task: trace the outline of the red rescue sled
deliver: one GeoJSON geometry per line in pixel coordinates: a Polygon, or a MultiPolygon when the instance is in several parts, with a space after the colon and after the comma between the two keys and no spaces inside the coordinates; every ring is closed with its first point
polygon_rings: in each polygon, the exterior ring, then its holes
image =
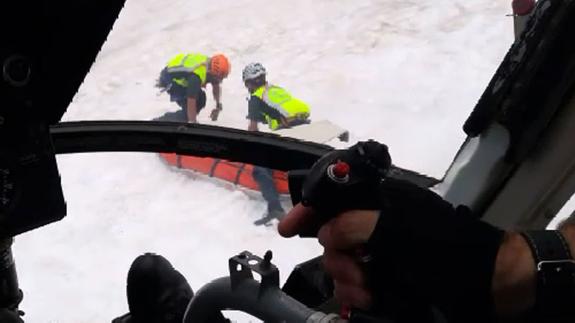
{"type": "MultiPolygon", "coordinates": [[[[170,165],[183,169],[195,171],[233,183],[240,186],[254,190],[259,191],[259,188],[252,175],[253,165],[206,157],[184,156],[173,153],[160,153],[161,158],[170,165]]],[[[274,170],[274,181],[279,194],[289,194],[288,181],[286,172],[274,170]]]]}

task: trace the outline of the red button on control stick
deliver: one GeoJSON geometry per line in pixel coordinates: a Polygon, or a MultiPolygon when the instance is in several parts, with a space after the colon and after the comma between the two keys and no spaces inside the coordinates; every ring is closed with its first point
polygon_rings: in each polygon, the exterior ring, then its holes
{"type": "Polygon", "coordinates": [[[331,180],[338,183],[342,183],[343,184],[348,182],[349,180],[350,165],[345,162],[341,161],[337,161],[336,163],[330,165],[327,169],[327,174],[331,180]]]}
{"type": "Polygon", "coordinates": [[[346,177],[349,173],[350,169],[350,167],[347,163],[342,161],[338,161],[334,166],[333,168],[333,172],[334,176],[340,179],[342,179],[346,177]]]}

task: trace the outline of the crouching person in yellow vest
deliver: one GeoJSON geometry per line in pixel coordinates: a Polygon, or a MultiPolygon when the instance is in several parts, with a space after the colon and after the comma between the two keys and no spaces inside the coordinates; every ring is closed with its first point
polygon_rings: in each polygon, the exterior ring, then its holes
{"type": "Polygon", "coordinates": [[[206,101],[206,95],[204,91],[207,84],[211,84],[213,96],[217,106],[212,110],[210,117],[213,121],[217,120],[219,113],[222,109],[221,96],[221,82],[229,75],[230,69],[230,64],[226,56],[219,54],[214,55],[210,57],[197,53],[183,54],[178,54],[171,58],[165,67],[161,72],[156,86],[170,94],[170,100],[177,103],[181,110],[174,112],[169,112],[155,120],[197,123],[197,114],[205,107],[206,101]]]}
{"type": "MultiPolygon", "coordinates": [[[[249,120],[248,131],[258,131],[258,123],[264,123],[272,130],[287,128],[309,123],[310,111],[309,106],[304,102],[294,97],[286,90],[278,86],[268,84],[266,80],[266,69],[259,63],[251,63],[245,67],[242,73],[242,78],[246,87],[250,94],[247,119],[249,120]]],[[[253,168],[252,176],[259,186],[263,196],[267,203],[267,215],[254,223],[257,225],[266,224],[273,218],[281,219],[285,213],[281,205],[278,194],[273,179],[273,170],[266,168],[257,166],[253,168]]]]}

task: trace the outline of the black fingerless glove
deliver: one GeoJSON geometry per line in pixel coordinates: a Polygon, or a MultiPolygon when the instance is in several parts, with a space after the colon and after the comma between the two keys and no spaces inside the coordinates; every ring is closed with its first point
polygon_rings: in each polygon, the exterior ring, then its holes
{"type": "Polygon", "coordinates": [[[370,264],[372,277],[370,282],[376,299],[384,304],[386,296],[379,293],[383,291],[395,290],[419,300],[432,304],[439,309],[449,322],[494,322],[494,310],[491,291],[492,279],[497,253],[505,232],[473,217],[469,209],[465,207],[454,208],[435,193],[404,181],[388,178],[380,184],[381,203],[381,214],[367,247],[374,260],[370,264]]]}
{"type": "MultiPolygon", "coordinates": [[[[302,181],[296,174],[290,174],[290,189],[294,203],[301,201],[303,205],[314,208],[322,223],[347,210],[359,209],[370,210],[381,210],[381,215],[367,247],[368,254],[362,260],[374,259],[366,264],[368,283],[372,288],[376,303],[372,312],[378,316],[388,317],[401,322],[429,322],[430,304],[437,309],[451,322],[492,322],[494,312],[491,291],[491,283],[497,254],[504,232],[473,217],[466,207],[455,208],[435,193],[410,183],[388,177],[392,161],[386,146],[374,141],[358,142],[346,150],[336,150],[318,160],[302,181]]],[[[314,236],[318,228],[314,228],[301,236],[314,236]]]]}

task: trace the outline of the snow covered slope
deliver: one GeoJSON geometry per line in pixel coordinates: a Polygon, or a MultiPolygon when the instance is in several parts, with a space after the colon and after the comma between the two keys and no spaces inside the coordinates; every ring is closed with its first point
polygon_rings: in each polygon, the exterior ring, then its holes
{"type": "MultiPolygon", "coordinates": [[[[504,16],[509,12],[509,2],[502,0],[461,1],[437,0],[406,1],[402,0],[314,1],[302,0],[269,2],[261,0],[219,1],[129,0],[109,39],[76,99],[66,115],[64,120],[119,119],[151,119],[176,106],[169,103],[166,95],[158,96],[153,85],[160,70],[171,55],[180,51],[223,52],[231,58],[232,74],[224,83],[224,110],[217,124],[246,129],[246,91],[241,80],[241,70],[248,62],[261,61],[268,69],[270,81],[283,86],[311,105],[313,119],[327,119],[349,130],[357,139],[374,138],[387,143],[398,165],[439,177],[443,174],[464,136],[461,127],[512,41],[512,18],[504,16]]],[[[211,123],[206,112],[200,118],[205,123],[211,123]]]]}
{"type": "MultiPolygon", "coordinates": [[[[224,83],[224,110],[217,124],[237,128],[247,128],[245,92],[240,76],[242,67],[251,61],[261,61],[268,69],[270,81],[289,89],[294,95],[310,103],[314,120],[327,119],[351,131],[351,142],[371,138],[387,143],[397,165],[441,177],[464,137],[461,127],[512,41],[512,24],[508,2],[501,0],[367,0],[345,1],[319,0],[266,1],[262,0],[128,0],[126,7],[64,120],[131,119],[150,119],[177,107],[153,87],[157,75],[169,57],[178,51],[223,52],[232,60],[232,74],[224,83]]],[[[151,251],[163,254],[186,275],[195,290],[211,279],[226,274],[228,257],[246,249],[262,255],[267,248],[273,250],[284,281],[294,265],[322,252],[315,241],[279,238],[274,227],[256,227],[251,224],[265,212],[265,203],[240,192],[227,189],[199,176],[183,176],[170,170],[153,154],[122,153],[60,156],[59,163],[70,215],[61,222],[16,238],[15,253],[21,285],[25,293],[22,309],[27,311],[26,322],[106,322],[127,310],[124,287],[126,273],[132,260],[142,252],[151,251]]],[[[205,110],[200,116],[200,122],[211,123],[205,110]]],[[[214,106],[209,97],[208,110],[214,106]]]]}

